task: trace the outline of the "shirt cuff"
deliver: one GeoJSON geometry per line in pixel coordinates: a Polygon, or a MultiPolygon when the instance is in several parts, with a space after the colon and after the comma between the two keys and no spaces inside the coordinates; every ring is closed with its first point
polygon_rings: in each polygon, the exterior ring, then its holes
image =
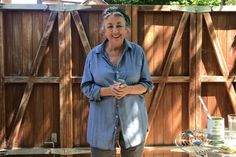
{"type": "Polygon", "coordinates": [[[140,84],[144,86],[146,89],[146,91],[142,94],[144,94],[148,93],[152,91],[153,87],[146,84],[147,83],[140,82],[140,84]]]}
{"type": "Polygon", "coordinates": [[[101,101],[100,91],[101,87],[97,85],[94,87],[94,92],[93,101],[97,102],[100,101],[101,101]]]}

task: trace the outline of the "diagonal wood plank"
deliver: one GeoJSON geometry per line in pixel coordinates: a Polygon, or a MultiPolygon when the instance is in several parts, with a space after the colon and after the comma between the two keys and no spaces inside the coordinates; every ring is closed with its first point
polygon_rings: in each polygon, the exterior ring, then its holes
{"type": "Polygon", "coordinates": [[[83,24],[79,14],[77,11],[72,11],[71,13],[77,29],[79,33],[81,40],[82,43],[86,53],[87,55],[90,52],[91,48],[90,44],[87,37],[83,24]]]}
{"type": "MultiPolygon", "coordinates": [[[[8,146],[11,146],[13,143],[13,147],[16,143],[16,141],[18,137],[20,128],[27,105],[33,88],[34,83],[32,82],[28,82],[26,85],[23,95],[23,96],[20,103],[19,108],[16,115],[14,119],[13,126],[13,130],[10,134],[9,140],[8,142],[8,146]]],[[[30,72],[32,76],[36,76],[38,72],[38,70],[44,56],[45,52],[48,42],[49,38],[51,34],[52,30],[56,17],[57,13],[55,12],[51,12],[46,26],[37,51],[35,59],[31,68],[30,72]]]]}
{"type": "Polygon", "coordinates": [[[5,115],[6,115],[5,111],[5,94],[4,96],[5,90],[4,82],[3,78],[5,74],[5,72],[4,67],[5,69],[4,62],[4,38],[3,21],[3,11],[0,11],[0,130],[0,147],[3,148],[5,147],[6,141],[6,131],[5,133],[6,128],[5,115]]]}
{"type": "Polygon", "coordinates": [[[33,62],[32,67],[30,73],[31,71],[31,75],[36,76],[41,63],[45,53],[45,51],[47,47],[48,41],[52,31],[53,27],[57,14],[56,12],[51,12],[46,26],[44,30],[44,32],[40,42],[39,47],[37,51],[36,56],[33,62]]]}
{"type": "MultiPolygon", "coordinates": [[[[171,42],[171,46],[172,45],[168,54],[168,56],[162,73],[162,77],[167,79],[170,71],[171,67],[172,64],[176,54],[175,51],[178,46],[182,36],[187,20],[189,16],[189,13],[183,13],[183,14],[179,23],[175,37],[172,44],[171,42]]],[[[163,82],[159,83],[157,90],[155,94],[148,112],[149,118],[149,131],[153,124],[153,121],[155,117],[158,107],[160,104],[161,99],[164,89],[166,82],[163,82]]]]}
{"type": "MultiPolygon", "coordinates": [[[[223,54],[219,41],[218,36],[217,38],[216,32],[214,27],[213,22],[209,13],[203,13],[204,17],[207,27],[207,29],[209,33],[211,42],[212,42],[217,61],[219,65],[222,75],[226,77],[227,78],[229,78],[229,71],[224,57],[223,54]]],[[[227,79],[225,82],[226,89],[233,107],[235,114],[236,112],[236,95],[234,87],[231,79],[227,79]]]]}
{"type": "Polygon", "coordinates": [[[15,146],[17,139],[18,141],[20,127],[23,119],[24,113],[26,109],[28,102],[31,93],[33,88],[33,84],[32,82],[28,82],[24,91],[23,97],[22,97],[20,105],[15,118],[14,121],[13,125],[14,129],[11,133],[10,135],[8,146],[11,146],[13,143],[13,146],[15,146]]]}

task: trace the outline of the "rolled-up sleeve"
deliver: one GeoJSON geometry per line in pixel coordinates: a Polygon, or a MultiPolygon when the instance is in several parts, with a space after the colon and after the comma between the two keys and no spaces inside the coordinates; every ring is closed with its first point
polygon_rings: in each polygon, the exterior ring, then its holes
{"type": "Polygon", "coordinates": [[[145,87],[147,88],[147,90],[144,94],[148,92],[151,92],[153,89],[153,85],[150,74],[148,67],[148,66],[145,54],[144,55],[144,51],[143,50],[142,65],[141,74],[140,81],[139,83],[145,87]]]}
{"type": "Polygon", "coordinates": [[[94,78],[93,80],[93,76],[91,72],[91,55],[88,55],[87,59],[86,60],[84,69],[81,83],[81,89],[84,94],[88,97],[90,101],[100,101],[101,99],[100,95],[100,91],[101,87],[95,83],[94,78]]]}

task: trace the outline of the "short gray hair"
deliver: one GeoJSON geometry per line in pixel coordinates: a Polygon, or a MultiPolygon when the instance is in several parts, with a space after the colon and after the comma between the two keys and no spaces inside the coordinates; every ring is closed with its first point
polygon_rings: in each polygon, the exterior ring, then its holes
{"type": "Polygon", "coordinates": [[[110,7],[104,10],[102,14],[103,19],[106,19],[109,15],[114,14],[119,15],[123,17],[124,17],[126,25],[126,27],[130,27],[131,23],[130,17],[128,16],[124,10],[118,7],[114,6],[110,7]]]}

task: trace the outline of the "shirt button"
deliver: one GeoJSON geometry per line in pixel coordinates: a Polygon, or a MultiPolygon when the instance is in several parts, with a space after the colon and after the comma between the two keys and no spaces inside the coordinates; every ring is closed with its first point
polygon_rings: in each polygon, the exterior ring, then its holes
{"type": "Polygon", "coordinates": [[[115,127],[115,130],[117,130],[117,127],[115,127]]]}
{"type": "Polygon", "coordinates": [[[116,118],[118,118],[118,115],[116,115],[116,118]]]}

